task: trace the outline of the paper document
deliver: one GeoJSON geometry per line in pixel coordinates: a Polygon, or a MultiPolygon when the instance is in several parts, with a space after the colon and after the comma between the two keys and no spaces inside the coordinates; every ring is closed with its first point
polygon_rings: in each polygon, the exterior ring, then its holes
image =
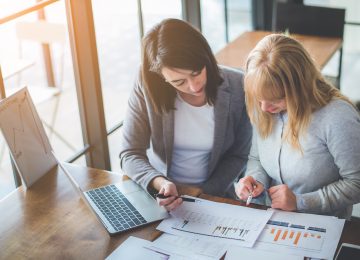
{"type": "Polygon", "coordinates": [[[187,256],[186,260],[187,259],[220,259],[225,253],[227,249],[226,244],[211,242],[204,240],[200,240],[195,238],[183,237],[163,233],[157,240],[153,241],[152,246],[161,248],[161,249],[165,250],[171,254],[175,254],[180,255],[187,256]]]}
{"type": "Polygon", "coordinates": [[[275,211],[271,219],[262,232],[254,246],[255,249],[269,250],[281,253],[295,254],[302,256],[326,259],[333,259],[343,228],[345,220],[330,216],[298,213],[279,211],[275,211]]]}
{"type": "Polygon", "coordinates": [[[291,255],[282,253],[278,253],[260,250],[258,249],[256,250],[252,248],[239,247],[233,246],[235,247],[230,247],[227,251],[225,258],[225,260],[235,260],[242,259],[261,260],[265,260],[263,259],[272,260],[274,259],[279,260],[303,260],[304,258],[305,257],[295,255],[291,255]]]}
{"type": "Polygon", "coordinates": [[[40,119],[27,89],[24,88],[11,96],[0,101],[0,128],[7,143],[15,164],[22,178],[24,185],[28,188],[57,164],[55,159],[53,156],[51,147],[40,119]]]}
{"type": "Polygon", "coordinates": [[[184,202],[176,209],[170,213],[171,217],[161,222],[157,229],[170,234],[211,241],[215,241],[218,243],[224,243],[241,246],[252,247],[255,241],[272,215],[272,211],[268,211],[233,205],[201,200],[194,202],[184,202]]]}
{"type": "Polygon", "coordinates": [[[155,250],[150,249],[152,242],[142,239],[131,236],[126,240],[117,248],[105,259],[110,260],[116,260],[120,259],[137,260],[166,260],[170,259],[170,256],[161,252],[153,251],[155,250]]]}

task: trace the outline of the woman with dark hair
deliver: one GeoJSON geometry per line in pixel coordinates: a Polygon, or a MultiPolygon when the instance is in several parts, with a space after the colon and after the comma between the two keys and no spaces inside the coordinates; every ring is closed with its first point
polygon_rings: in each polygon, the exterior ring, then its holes
{"type": "Polygon", "coordinates": [[[244,102],[243,75],[240,71],[218,66],[209,46],[202,34],[186,22],[175,19],[167,19],[153,27],[143,39],[141,72],[129,100],[128,110],[124,121],[120,155],[120,164],[125,173],[149,192],[162,194],[166,197],[158,200],[159,204],[165,206],[168,210],[172,210],[182,203],[182,199],[178,198],[177,183],[200,186],[205,192],[215,195],[228,196],[234,192],[233,184],[245,166],[251,142],[252,130],[244,102]]]}

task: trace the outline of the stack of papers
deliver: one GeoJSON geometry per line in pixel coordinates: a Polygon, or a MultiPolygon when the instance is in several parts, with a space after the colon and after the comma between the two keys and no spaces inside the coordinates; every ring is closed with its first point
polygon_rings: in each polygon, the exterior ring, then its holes
{"type": "Polygon", "coordinates": [[[196,202],[184,202],[176,209],[170,213],[171,217],[162,221],[157,228],[165,233],[153,242],[131,237],[110,255],[109,259],[119,259],[120,252],[128,259],[170,259],[174,260],[187,259],[206,260],[219,259],[226,253],[226,260],[237,259],[240,255],[246,259],[286,259],[295,260],[307,257],[326,259],[333,259],[345,221],[335,217],[273,210],[261,210],[215,202],[192,197],[196,202]]]}

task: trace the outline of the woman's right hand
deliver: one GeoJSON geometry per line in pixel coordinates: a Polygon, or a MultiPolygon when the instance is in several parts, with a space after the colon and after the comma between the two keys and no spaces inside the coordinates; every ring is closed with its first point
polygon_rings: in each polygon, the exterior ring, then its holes
{"type": "Polygon", "coordinates": [[[169,197],[164,199],[158,198],[157,199],[158,204],[165,207],[167,211],[169,211],[173,210],[183,203],[181,198],[177,198],[178,194],[178,192],[175,184],[172,182],[162,177],[158,177],[154,179],[154,185],[157,190],[159,190],[158,194],[162,194],[167,197],[169,197]],[[157,179],[157,178],[161,178],[162,179],[157,179]]]}
{"type": "Polygon", "coordinates": [[[252,176],[247,176],[240,179],[235,188],[236,195],[242,200],[246,201],[250,194],[251,192],[253,197],[257,197],[258,196],[263,192],[264,188],[264,186],[260,183],[255,180],[252,176]]]}

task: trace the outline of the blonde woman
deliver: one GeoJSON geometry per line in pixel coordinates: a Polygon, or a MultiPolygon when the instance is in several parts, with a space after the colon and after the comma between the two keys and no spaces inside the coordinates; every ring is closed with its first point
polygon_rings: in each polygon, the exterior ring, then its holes
{"type": "Polygon", "coordinates": [[[341,94],[338,90],[326,82],[309,55],[300,43],[293,39],[279,34],[272,34],[261,40],[249,55],[246,65],[245,82],[245,93],[249,117],[254,127],[253,141],[245,177],[240,179],[236,187],[237,196],[245,201],[249,196],[258,197],[266,190],[271,200],[271,207],[288,211],[296,211],[319,214],[332,215],[344,218],[350,218],[353,204],[360,202],[360,118],[358,112],[348,99],[341,94]]]}

